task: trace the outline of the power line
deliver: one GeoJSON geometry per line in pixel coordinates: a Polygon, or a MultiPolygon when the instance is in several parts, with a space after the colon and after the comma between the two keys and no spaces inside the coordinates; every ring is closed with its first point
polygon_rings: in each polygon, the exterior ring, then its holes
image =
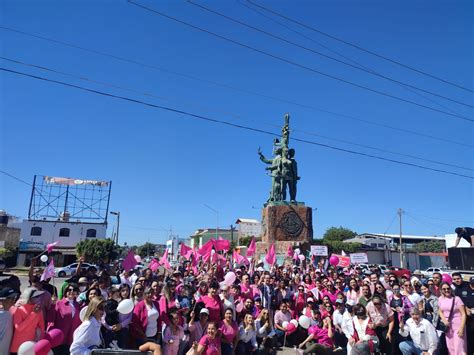
{"type": "Polygon", "coordinates": [[[397,217],[398,216],[398,212],[397,214],[396,212],[392,219],[389,225],[386,229],[384,233],[383,232],[384,237],[386,234],[393,224],[393,223],[397,217]]]}
{"type": "MultiPolygon", "coordinates": [[[[83,75],[75,75],[47,67],[29,63],[6,57],[0,56],[0,59],[26,66],[43,70],[54,73],[63,75],[85,81],[131,92],[146,96],[153,97],[161,100],[172,101],[172,100],[146,92],[142,92],[137,90],[128,88],[107,82],[99,81],[88,78],[83,75]]],[[[326,139],[356,146],[375,150],[386,153],[393,154],[410,158],[431,163],[452,167],[465,170],[474,171],[474,169],[462,166],[424,158],[409,154],[402,153],[362,144],[326,136],[303,130],[291,130],[294,132],[298,132],[326,139]]],[[[227,112],[223,114],[229,115],[240,120],[243,119],[239,115],[227,112]]],[[[262,122],[273,127],[280,127],[278,125],[262,122]]]]}
{"type": "MultiPolygon", "coordinates": [[[[369,67],[363,65],[359,62],[331,48],[309,36],[306,35],[302,32],[298,31],[282,22],[277,20],[271,16],[245,3],[245,0],[236,0],[239,4],[254,12],[272,22],[275,23],[291,32],[292,32],[303,38],[310,41],[334,54],[360,67],[370,71],[373,73],[376,73],[376,71],[369,67]]],[[[453,113],[458,113],[446,106],[414,90],[402,85],[398,85],[402,88],[432,103],[453,113]]]]}
{"type": "Polygon", "coordinates": [[[160,12],[156,10],[129,0],[128,1],[129,3],[135,6],[139,7],[163,17],[210,35],[226,41],[251,50],[277,60],[291,65],[326,77],[355,87],[403,102],[430,110],[435,112],[442,113],[449,116],[459,118],[470,122],[474,122],[474,119],[460,115],[441,110],[403,98],[359,84],[350,81],[321,71],[304,65],[271,53],[262,50],[224,36],[189,23],[169,15],[160,12]]]}
{"type": "Polygon", "coordinates": [[[0,169],[0,173],[4,174],[4,175],[9,177],[20,182],[29,186],[32,186],[32,184],[27,182],[26,181],[11,174],[5,171],[1,170],[0,169]]]}
{"type": "Polygon", "coordinates": [[[273,10],[258,4],[250,0],[246,0],[251,4],[266,11],[282,18],[286,20],[297,24],[303,27],[311,30],[332,39],[377,57],[402,67],[413,71],[444,83],[472,93],[474,92],[474,90],[465,87],[447,80],[426,72],[402,63],[396,60],[387,57],[367,49],[355,44],[332,35],[328,33],[322,31],[314,27],[308,25],[300,21],[291,18],[273,10]]]}
{"type": "Polygon", "coordinates": [[[200,78],[189,74],[173,71],[157,66],[137,61],[127,58],[79,46],[75,44],[62,41],[3,26],[0,26],[1,29],[53,43],[80,50],[132,64],[164,72],[199,82],[203,82],[231,90],[288,104],[314,111],[328,114],[338,118],[346,119],[388,129],[410,134],[426,138],[466,147],[474,149],[474,145],[431,135],[425,133],[397,127],[345,114],[334,112],[317,107],[289,100],[282,98],[261,93],[206,79],[200,78]]]}
{"type": "MultiPolygon", "coordinates": [[[[196,114],[173,108],[155,104],[127,97],[113,94],[76,85],[35,75],[0,67],[2,71],[35,79],[77,89],[107,97],[114,98],[166,111],[184,115],[197,119],[209,122],[220,124],[231,127],[254,132],[261,133],[266,135],[277,136],[276,134],[269,131],[233,123],[228,121],[220,120],[201,115],[196,114]]],[[[412,163],[397,160],[378,156],[329,145],[313,141],[306,140],[298,138],[293,138],[294,141],[305,143],[329,149],[352,154],[389,162],[418,168],[431,171],[462,177],[474,180],[474,176],[466,175],[450,171],[434,168],[412,163]]]]}
{"type": "Polygon", "coordinates": [[[275,39],[320,56],[350,67],[367,73],[397,84],[435,96],[467,107],[474,108],[474,106],[433,92],[395,79],[379,73],[364,68],[358,65],[354,65],[334,57],[297,43],[254,26],[212,9],[200,4],[196,3],[191,0],[187,0],[188,3],[209,12],[233,22],[258,32],[275,39]]]}

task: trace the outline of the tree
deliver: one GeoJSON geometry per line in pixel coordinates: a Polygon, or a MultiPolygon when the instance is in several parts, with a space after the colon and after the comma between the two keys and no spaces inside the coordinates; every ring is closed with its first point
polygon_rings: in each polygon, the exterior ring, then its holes
{"type": "Polygon", "coordinates": [[[419,253],[428,252],[433,252],[438,253],[447,251],[446,250],[446,248],[445,241],[425,241],[418,243],[413,246],[413,250],[419,253]]]}
{"type": "Polygon", "coordinates": [[[357,233],[347,228],[341,226],[339,227],[330,227],[330,228],[326,230],[325,234],[323,235],[323,239],[329,241],[342,241],[348,239],[353,238],[358,235],[357,234],[357,233]]]}
{"type": "Polygon", "coordinates": [[[328,246],[328,250],[329,254],[334,253],[339,253],[343,251],[349,253],[351,253],[359,251],[361,247],[361,243],[347,243],[343,241],[355,237],[358,233],[346,228],[342,227],[331,227],[327,229],[323,237],[320,241],[320,244],[328,246]]]}
{"type": "Polygon", "coordinates": [[[136,250],[136,254],[140,255],[141,257],[145,257],[150,255],[153,256],[155,252],[156,246],[156,244],[155,244],[147,242],[142,245],[137,247],[136,250]]]}
{"type": "Polygon", "coordinates": [[[86,239],[79,242],[76,246],[76,254],[78,257],[83,256],[85,257],[85,261],[87,262],[99,264],[108,263],[112,260],[117,258],[121,251],[119,247],[117,247],[111,239],[86,239]]]}
{"type": "Polygon", "coordinates": [[[15,250],[10,248],[6,248],[0,247],[0,258],[8,258],[14,255],[15,251],[15,250]]]}

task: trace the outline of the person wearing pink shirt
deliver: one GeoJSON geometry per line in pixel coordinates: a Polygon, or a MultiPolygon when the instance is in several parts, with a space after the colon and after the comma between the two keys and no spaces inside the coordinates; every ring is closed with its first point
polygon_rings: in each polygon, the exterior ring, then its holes
{"type": "Polygon", "coordinates": [[[73,341],[74,332],[82,323],[79,316],[80,312],[80,307],[76,299],[79,289],[76,284],[70,283],[65,290],[65,297],[55,304],[53,327],[62,330],[64,337],[62,345],[55,349],[55,353],[60,354],[69,354],[69,349],[73,341]]]}
{"type": "MultiPolygon", "coordinates": [[[[162,321],[165,325],[169,325],[171,323],[168,317],[168,312],[172,309],[179,308],[179,302],[176,301],[177,297],[176,290],[176,283],[173,281],[168,281],[163,288],[163,294],[159,300],[160,324],[160,329],[161,327],[162,321]]],[[[179,324],[183,324],[183,320],[181,318],[179,324]]]]}
{"type": "Polygon", "coordinates": [[[10,352],[16,353],[21,344],[27,341],[35,341],[43,338],[44,332],[44,327],[45,325],[42,311],[41,310],[41,297],[45,291],[38,290],[32,287],[26,288],[21,297],[24,301],[26,303],[14,309],[13,316],[14,335],[13,336],[10,347],[10,352]],[[40,337],[36,337],[38,333],[40,337]]]}
{"type": "Polygon", "coordinates": [[[197,347],[196,351],[197,355],[221,355],[221,339],[217,336],[218,330],[215,322],[209,322],[207,329],[207,334],[202,337],[197,347]]]}
{"type": "Polygon", "coordinates": [[[219,286],[218,282],[214,282],[210,285],[208,294],[201,297],[197,302],[204,302],[205,308],[209,310],[209,320],[213,322],[219,322],[222,318],[223,312],[223,308],[222,303],[217,293],[219,286]]]}
{"type": "Polygon", "coordinates": [[[242,277],[240,285],[241,289],[241,293],[244,298],[248,298],[253,299],[254,295],[253,291],[250,285],[250,282],[249,275],[245,274],[242,277]]]}
{"type": "Polygon", "coordinates": [[[233,314],[232,309],[228,308],[224,313],[224,318],[218,329],[221,335],[221,345],[222,355],[233,355],[236,341],[239,329],[237,323],[233,319],[233,314]]]}
{"type": "Polygon", "coordinates": [[[327,355],[332,354],[333,350],[333,339],[334,331],[331,320],[331,316],[328,316],[323,319],[322,328],[316,325],[312,326],[308,329],[308,336],[299,346],[300,349],[304,349],[302,353],[315,353],[323,355],[327,355]],[[307,345],[305,344],[310,343],[307,345]]]}
{"type": "Polygon", "coordinates": [[[179,318],[177,312],[171,312],[167,314],[170,321],[170,324],[165,327],[163,334],[163,355],[174,355],[178,354],[181,340],[184,336],[184,332],[183,328],[179,324],[179,318]]]}
{"type": "Polygon", "coordinates": [[[356,280],[355,279],[351,279],[349,282],[349,288],[345,295],[347,299],[347,300],[351,300],[356,303],[357,303],[358,300],[360,296],[360,288],[356,280]]]}

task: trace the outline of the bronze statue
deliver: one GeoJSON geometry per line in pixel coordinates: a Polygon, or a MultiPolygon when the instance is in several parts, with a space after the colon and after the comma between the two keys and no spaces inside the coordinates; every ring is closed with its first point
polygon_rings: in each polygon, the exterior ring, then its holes
{"type": "Polygon", "coordinates": [[[289,115],[285,114],[285,123],[282,129],[282,133],[281,142],[277,139],[274,140],[273,159],[266,159],[259,148],[258,153],[260,157],[260,160],[269,165],[271,165],[265,169],[271,171],[272,181],[272,188],[267,203],[287,200],[286,199],[286,191],[288,186],[290,198],[290,202],[296,203],[297,182],[300,178],[297,174],[297,164],[294,158],[295,150],[289,148],[289,137],[290,133],[289,122],[289,115]]]}

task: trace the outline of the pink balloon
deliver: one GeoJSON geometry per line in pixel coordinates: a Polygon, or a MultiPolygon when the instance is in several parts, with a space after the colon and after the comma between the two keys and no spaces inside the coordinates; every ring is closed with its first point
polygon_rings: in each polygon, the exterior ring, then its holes
{"type": "Polygon", "coordinates": [[[56,347],[62,344],[64,340],[64,334],[62,330],[60,329],[52,329],[47,333],[45,335],[45,339],[49,341],[51,345],[52,348],[56,347]]]}
{"type": "Polygon", "coordinates": [[[142,260],[140,255],[135,255],[135,257],[134,257],[137,263],[141,263],[142,260]]]}
{"type": "Polygon", "coordinates": [[[329,262],[332,266],[337,266],[339,263],[339,258],[336,256],[334,255],[330,257],[329,262]]]}
{"type": "Polygon", "coordinates": [[[50,342],[46,339],[42,339],[36,343],[34,347],[35,355],[47,355],[50,350],[51,350],[51,346],[50,342]]]}
{"type": "Polygon", "coordinates": [[[301,261],[305,260],[305,256],[301,254],[299,255],[298,256],[299,260],[301,261]]]}
{"type": "Polygon", "coordinates": [[[442,277],[442,281],[450,284],[452,283],[452,277],[448,274],[443,274],[442,277]]]}
{"type": "Polygon", "coordinates": [[[287,327],[286,328],[286,334],[292,334],[295,330],[296,332],[296,326],[292,323],[288,323],[287,327]]]}

